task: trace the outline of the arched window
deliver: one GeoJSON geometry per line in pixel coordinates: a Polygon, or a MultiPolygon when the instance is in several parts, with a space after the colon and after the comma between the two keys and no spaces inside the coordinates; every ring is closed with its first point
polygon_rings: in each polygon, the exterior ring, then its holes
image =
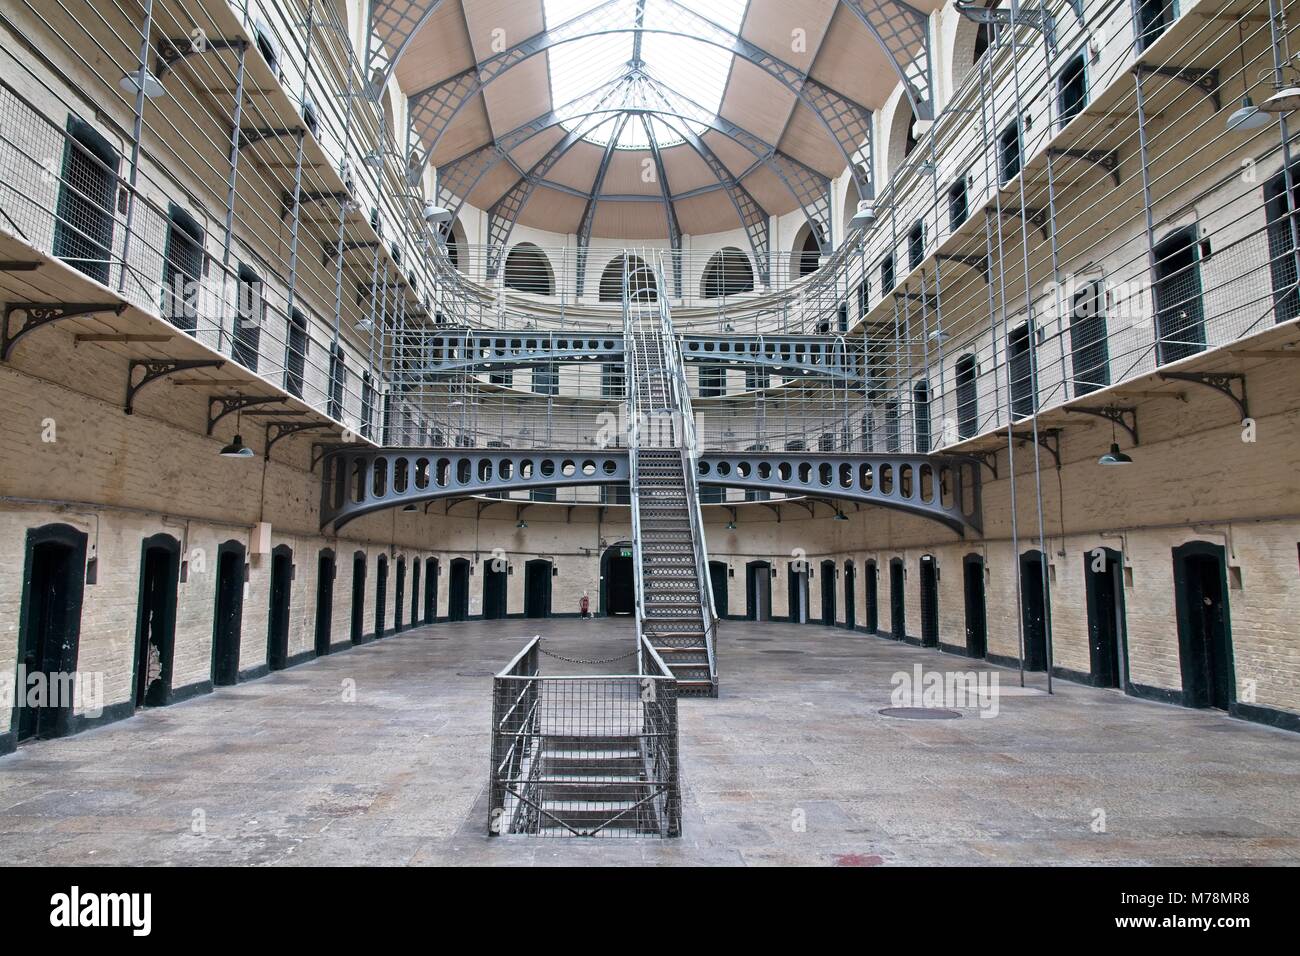
{"type": "Polygon", "coordinates": [[[657,283],[653,272],[643,259],[637,256],[624,255],[611,260],[602,273],[599,288],[599,302],[617,302],[623,300],[624,276],[626,271],[627,287],[630,299],[635,302],[650,302],[657,301],[658,295],[657,283]]]}
{"type": "Polygon", "coordinates": [[[516,291],[541,295],[553,295],[555,290],[554,275],[545,252],[535,244],[524,242],[513,247],[507,257],[505,265],[504,286],[516,291]]]}
{"type": "Polygon", "coordinates": [[[732,247],[724,247],[708,260],[703,273],[701,295],[705,298],[719,298],[754,291],[754,275],[748,257],[739,249],[732,247]]]}
{"type": "Polygon", "coordinates": [[[438,229],[439,239],[445,248],[447,257],[452,267],[459,271],[463,271],[468,265],[467,257],[462,254],[467,244],[464,229],[458,218],[457,219],[450,222],[439,224],[438,229]]]}
{"type": "Polygon", "coordinates": [[[815,228],[811,223],[805,223],[796,238],[795,251],[795,260],[793,264],[794,278],[798,279],[811,274],[817,270],[821,254],[821,248],[815,228]]]}

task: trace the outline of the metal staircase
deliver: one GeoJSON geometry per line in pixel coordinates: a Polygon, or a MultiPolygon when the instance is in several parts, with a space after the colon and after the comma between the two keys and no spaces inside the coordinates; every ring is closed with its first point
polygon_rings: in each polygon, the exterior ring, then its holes
{"type": "MultiPolygon", "coordinates": [[[[679,695],[717,697],[716,624],[696,479],[694,425],[680,353],[676,347],[667,301],[632,301],[625,280],[624,315],[628,392],[631,495],[638,631],[661,656],[677,680],[679,695]]],[[[664,289],[662,264],[659,270],[659,289],[664,289]]]]}

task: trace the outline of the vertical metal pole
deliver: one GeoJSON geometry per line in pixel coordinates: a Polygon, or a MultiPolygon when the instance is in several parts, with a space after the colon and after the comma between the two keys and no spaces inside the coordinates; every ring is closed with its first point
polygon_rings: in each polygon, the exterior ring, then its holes
{"type": "MultiPolygon", "coordinates": [[[[301,197],[302,177],[307,129],[300,127],[297,133],[295,165],[292,199],[292,217],[290,234],[289,265],[286,299],[286,323],[291,326],[295,303],[299,247],[299,231],[301,219],[301,197]]],[[[311,56],[314,9],[314,0],[308,4],[305,37],[303,78],[301,102],[307,103],[309,66],[311,56]]],[[[287,371],[290,345],[289,337],[286,332],[283,368],[287,371]]]]}
{"type": "MultiPolygon", "coordinates": [[[[1277,114],[1283,155],[1283,169],[1286,198],[1285,207],[1287,211],[1292,244],[1292,253],[1296,267],[1294,295],[1300,301],[1300,225],[1297,221],[1295,194],[1296,186],[1292,163],[1289,129],[1286,112],[1280,110],[1277,114]]],[[[1279,31],[1279,22],[1284,23],[1284,12],[1280,7],[1277,0],[1269,0],[1270,42],[1273,62],[1274,88],[1281,89],[1284,83],[1283,64],[1289,61],[1283,48],[1285,34],[1279,31]]]]}
{"type": "MultiPolygon", "coordinates": [[[[136,189],[139,168],[146,84],[149,72],[153,10],[153,0],[145,0],[144,17],[141,33],[141,42],[139,51],[131,151],[130,171],[128,182],[128,201],[125,224],[122,257],[117,290],[120,295],[124,294],[137,198],[136,189]]],[[[111,261],[111,248],[109,255],[111,261]]]]}
{"type": "MultiPolygon", "coordinates": [[[[1043,562],[1042,585],[1044,605],[1045,662],[1048,694],[1052,694],[1052,634],[1050,608],[1049,563],[1045,541],[1043,498],[1041,478],[1041,446],[1039,442],[1039,392],[1037,326],[1033,321],[1034,309],[1028,250],[1028,226],[1025,214],[1025,173],[1026,157],[1022,156],[1018,178],[1019,199],[1021,212],[1019,217],[1022,248],[1026,312],[1029,322],[1027,329],[1029,335],[1030,379],[1033,408],[1031,422],[1033,442],[1038,533],[1040,553],[1043,562]]],[[[1022,99],[1019,68],[1019,44],[1015,34],[1017,29],[1018,3],[1012,0],[1010,23],[1013,84],[1017,115],[1021,113],[1022,99]]],[[[1027,154],[1026,144],[1022,140],[1022,154],[1027,154]]]]}
{"type": "Polygon", "coordinates": [[[1161,337],[1155,297],[1156,263],[1154,248],[1154,223],[1149,165],[1149,152],[1146,128],[1144,92],[1140,67],[1135,67],[1133,71],[1135,82],[1136,104],[1144,215],[1147,244],[1146,252],[1148,271],[1155,364],[1161,364],[1160,345],[1161,337]]]}
{"type": "MultiPolygon", "coordinates": [[[[238,42],[238,61],[231,130],[222,259],[222,307],[217,319],[217,351],[221,352],[224,345],[225,322],[228,304],[226,298],[229,280],[230,260],[233,240],[234,220],[240,146],[243,101],[246,67],[247,41],[238,42]]],[[[235,294],[237,307],[239,291],[236,287],[235,294]]]]}

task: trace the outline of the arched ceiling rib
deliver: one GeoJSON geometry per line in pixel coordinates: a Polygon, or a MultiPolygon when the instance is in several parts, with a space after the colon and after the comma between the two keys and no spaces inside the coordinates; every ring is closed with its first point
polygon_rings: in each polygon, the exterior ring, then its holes
{"type": "MultiPolygon", "coordinates": [[[[550,229],[531,197],[555,193],[583,200],[579,237],[625,217],[600,214],[601,203],[648,201],[661,205],[664,238],[677,242],[682,230],[679,204],[716,192],[726,196],[734,215],[707,223],[716,232],[744,225],[753,245],[760,239],[751,223],[801,207],[811,220],[830,226],[824,183],[850,165],[861,195],[870,196],[870,119],[900,80],[917,116],[931,115],[927,19],[940,0],[740,0],[734,20],[725,15],[726,0],[376,0],[371,0],[367,62],[374,84],[396,76],[409,95],[409,143],[420,161],[438,165],[440,198],[454,207],[471,197],[481,206],[489,195],[498,235],[519,220],[550,229]],[[664,37],[721,51],[727,56],[725,83],[715,109],[703,109],[681,96],[624,110],[633,119],[619,122],[609,114],[575,138],[582,117],[613,108],[592,94],[557,109],[552,102],[554,53],[596,42],[632,51],[631,68],[664,37]],[[657,189],[613,189],[630,154],[654,169],[657,189]],[[565,182],[552,182],[549,171],[559,164],[565,182]],[[669,151],[681,158],[682,175],[675,174],[669,151]],[[604,149],[611,132],[617,149],[604,149]]],[[[720,206],[696,202],[690,220],[697,231],[703,210],[720,206]]]]}

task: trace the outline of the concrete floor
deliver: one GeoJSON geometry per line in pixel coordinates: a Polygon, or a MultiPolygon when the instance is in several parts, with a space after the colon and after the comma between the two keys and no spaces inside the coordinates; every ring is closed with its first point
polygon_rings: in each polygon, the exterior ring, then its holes
{"type": "MultiPolygon", "coordinates": [[[[723,698],[681,702],[685,837],[679,840],[557,840],[485,836],[490,676],[539,628],[556,652],[599,658],[631,646],[630,621],[496,621],[427,627],[69,738],[30,744],[0,760],[0,859],[13,864],[785,864],[1300,863],[1300,738],[1286,732],[1061,682],[1054,697],[1019,690],[1013,672],[996,669],[1004,688],[998,717],[981,718],[968,707],[956,721],[899,720],[882,716],[897,671],[972,669],[964,659],[820,626],[726,623],[722,640],[723,698]],[[1093,832],[1098,810],[1105,813],[1105,833],[1093,832]],[[349,681],[355,681],[355,703],[343,700],[349,681]]],[[[544,674],[575,670],[547,659],[544,674]]]]}

